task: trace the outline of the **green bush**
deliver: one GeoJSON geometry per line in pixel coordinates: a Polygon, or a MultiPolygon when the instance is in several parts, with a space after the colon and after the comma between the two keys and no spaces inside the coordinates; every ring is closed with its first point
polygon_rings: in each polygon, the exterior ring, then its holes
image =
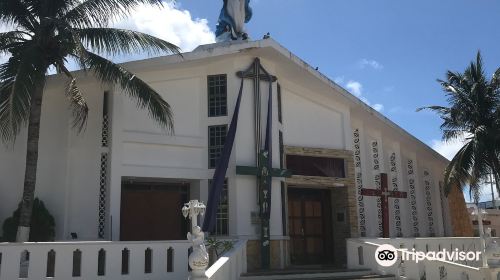
{"type": "MultiPolygon", "coordinates": [[[[29,240],[31,242],[41,242],[54,241],[55,235],[55,221],[53,217],[49,212],[42,201],[37,198],[35,198],[33,206],[31,224],[29,240]]],[[[14,212],[12,216],[6,219],[2,226],[3,232],[3,242],[15,242],[19,221],[21,202],[18,207],[14,212]]]]}

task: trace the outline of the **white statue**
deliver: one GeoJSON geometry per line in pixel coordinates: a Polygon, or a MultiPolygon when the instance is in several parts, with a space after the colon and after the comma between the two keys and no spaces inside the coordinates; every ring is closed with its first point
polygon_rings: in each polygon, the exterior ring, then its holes
{"type": "Polygon", "coordinates": [[[192,270],[190,280],[198,279],[199,280],[208,278],[205,275],[205,271],[209,264],[209,256],[204,243],[204,234],[200,227],[197,225],[197,221],[198,215],[204,215],[206,207],[203,203],[196,200],[191,200],[183,206],[182,210],[182,214],[187,218],[188,217],[191,219],[192,233],[188,232],[187,235],[187,239],[192,242],[192,248],[193,250],[188,259],[188,263],[192,270]]]}
{"type": "Polygon", "coordinates": [[[249,22],[252,16],[252,11],[249,5],[250,0],[224,0],[223,4],[216,29],[216,33],[217,41],[228,41],[241,39],[244,40],[249,39],[245,29],[245,23],[249,22]]]}
{"type": "Polygon", "coordinates": [[[189,263],[190,267],[194,270],[203,270],[208,266],[209,262],[209,256],[204,243],[204,234],[199,226],[193,227],[193,233],[187,233],[187,239],[191,241],[193,250],[189,257],[189,263]]]}

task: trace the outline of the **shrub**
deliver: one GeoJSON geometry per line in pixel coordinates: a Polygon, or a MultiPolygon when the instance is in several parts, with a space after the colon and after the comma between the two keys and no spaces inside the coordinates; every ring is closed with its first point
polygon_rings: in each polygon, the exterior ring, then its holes
{"type": "MultiPolygon", "coordinates": [[[[35,198],[33,205],[31,224],[29,240],[31,242],[41,242],[54,241],[55,235],[55,221],[53,217],[49,212],[42,201],[37,198],[35,198]]],[[[3,241],[8,242],[15,242],[19,221],[21,202],[11,217],[7,218],[3,224],[3,241]]]]}

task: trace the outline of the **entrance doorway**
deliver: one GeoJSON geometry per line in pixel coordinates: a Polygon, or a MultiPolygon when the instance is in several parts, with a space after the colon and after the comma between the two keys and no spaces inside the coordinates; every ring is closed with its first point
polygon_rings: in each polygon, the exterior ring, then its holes
{"type": "Polygon", "coordinates": [[[330,194],[329,190],[319,189],[307,189],[288,187],[288,212],[291,261],[293,265],[324,264],[332,263],[333,250],[330,194]]]}
{"type": "Polygon", "coordinates": [[[122,182],[121,209],[120,232],[120,240],[125,241],[171,240],[184,240],[187,232],[187,222],[181,214],[181,210],[183,203],[188,201],[188,197],[189,184],[175,183],[147,182],[122,182]]]}

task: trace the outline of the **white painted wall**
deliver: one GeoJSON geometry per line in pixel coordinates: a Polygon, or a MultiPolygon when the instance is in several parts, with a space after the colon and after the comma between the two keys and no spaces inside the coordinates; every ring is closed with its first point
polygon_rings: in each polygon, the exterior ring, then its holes
{"type": "Polygon", "coordinates": [[[282,86],[284,128],[284,137],[286,145],[322,148],[342,149],[346,149],[344,125],[344,118],[349,114],[345,111],[347,108],[330,99],[323,97],[318,94],[299,87],[287,80],[282,86]]]}
{"type": "MultiPolygon", "coordinates": [[[[35,195],[44,201],[47,207],[54,217],[56,222],[56,239],[67,239],[69,232],[77,232],[82,239],[91,239],[96,238],[97,224],[97,199],[98,185],[100,132],[102,109],[102,97],[98,94],[104,90],[97,84],[90,85],[83,83],[79,85],[88,103],[90,112],[86,130],[78,135],[71,127],[67,101],[64,92],[65,82],[59,78],[51,77],[48,81],[42,106],[42,111],[37,179],[35,195]]],[[[17,138],[14,147],[3,146],[0,151],[0,224],[13,213],[21,198],[23,186],[26,148],[26,134],[24,129],[17,138]]]]}
{"type": "Polygon", "coordinates": [[[23,130],[17,138],[15,143],[13,144],[4,145],[0,146],[0,195],[1,199],[0,208],[0,223],[4,224],[3,221],[13,213],[21,199],[23,186],[23,182],[25,167],[26,143],[26,130],[23,130]]]}
{"type": "MultiPolygon", "coordinates": [[[[414,163],[414,169],[416,176],[416,187],[418,223],[419,230],[422,237],[428,236],[428,224],[423,175],[424,168],[431,173],[432,183],[432,205],[436,236],[443,236],[445,232],[439,191],[438,182],[442,180],[442,173],[446,164],[444,160],[437,158],[435,154],[407,136],[388,126],[370,114],[361,112],[355,108],[351,116],[353,129],[357,128],[360,129],[366,152],[362,153],[363,161],[363,184],[365,188],[373,188],[375,185],[373,177],[373,164],[371,161],[371,141],[377,140],[379,143],[379,152],[382,164],[381,171],[388,173],[389,181],[389,189],[392,190],[390,182],[391,177],[390,170],[390,153],[396,152],[398,174],[399,190],[409,192],[407,168],[407,163],[409,159],[413,159],[414,163]]],[[[407,199],[400,199],[403,234],[404,237],[413,237],[413,232],[409,194],[407,199]]],[[[367,232],[368,236],[375,237],[377,224],[376,211],[369,211],[366,214],[368,227],[367,232]]],[[[390,220],[391,236],[395,236],[393,199],[390,199],[390,220]]],[[[365,207],[369,208],[376,209],[375,198],[364,197],[365,207]]]]}

